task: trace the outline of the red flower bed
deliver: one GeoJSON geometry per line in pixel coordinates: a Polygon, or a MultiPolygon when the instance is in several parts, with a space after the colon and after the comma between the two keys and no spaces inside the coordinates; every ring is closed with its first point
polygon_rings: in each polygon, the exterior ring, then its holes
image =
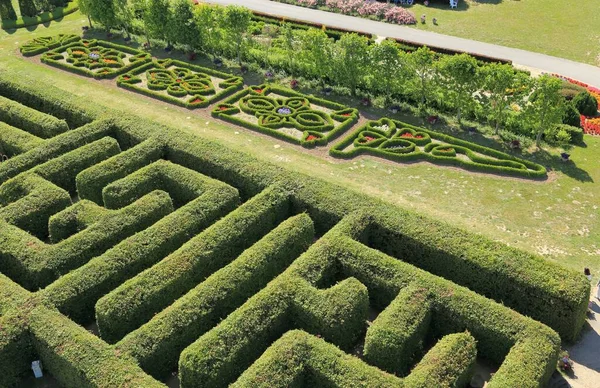
{"type": "Polygon", "coordinates": [[[573,84],[586,88],[589,93],[597,100],[598,104],[598,108],[600,111],[600,89],[589,85],[583,82],[567,77],[562,76],[558,74],[552,74],[552,76],[559,78],[573,84]]]}
{"type": "Polygon", "coordinates": [[[252,89],[257,93],[261,94],[263,93],[263,89],[252,89]]]}
{"type": "Polygon", "coordinates": [[[226,106],[219,106],[218,109],[220,111],[224,111],[228,109],[230,109],[226,106]]]}
{"type": "Polygon", "coordinates": [[[416,135],[416,136],[409,132],[401,135],[402,138],[412,138],[421,139],[424,137],[421,135],[416,135]]]}
{"type": "Polygon", "coordinates": [[[317,137],[313,135],[309,135],[306,139],[306,141],[311,141],[319,139],[317,137]]]}
{"type": "Polygon", "coordinates": [[[352,115],[349,113],[344,113],[340,116],[349,117],[352,115]]]}
{"type": "Polygon", "coordinates": [[[191,104],[198,104],[204,102],[201,99],[197,98],[193,100],[192,99],[191,104]]]}
{"type": "Polygon", "coordinates": [[[580,116],[581,122],[581,126],[583,130],[584,133],[592,135],[600,135],[600,118],[588,118],[582,115],[580,116]]]}
{"type": "Polygon", "coordinates": [[[365,136],[364,139],[366,139],[367,142],[373,141],[374,139],[374,138],[369,136],[365,136]]]}
{"type": "Polygon", "coordinates": [[[123,80],[127,81],[131,79],[129,78],[131,77],[125,76],[124,75],[123,80]]]}

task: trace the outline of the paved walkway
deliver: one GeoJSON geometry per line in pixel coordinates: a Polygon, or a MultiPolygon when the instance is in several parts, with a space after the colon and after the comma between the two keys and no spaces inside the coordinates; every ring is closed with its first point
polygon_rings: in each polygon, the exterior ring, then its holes
{"type": "Polygon", "coordinates": [[[585,64],[569,60],[523,50],[512,48],[455,37],[377,21],[296,6],[267,0],[204,0],[211,3],[242,5],[253,10],[273,15],[323,24],[333,27],[351,29],[380,36],[398,38],[425,45],[441,47],[458,51],[464,51],[504,59],[510,60],[515,64],[551,73],[556,73],[585,82],[596,87],[600,87],[600,67],[585,64]]]}

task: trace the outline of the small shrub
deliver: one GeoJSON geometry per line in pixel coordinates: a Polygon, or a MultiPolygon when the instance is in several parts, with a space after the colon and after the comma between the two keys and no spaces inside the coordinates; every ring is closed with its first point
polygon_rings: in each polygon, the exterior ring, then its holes
{"type": "Polygon", "coordinates": [[[582,115],[587,116],[595,116],[598,112],[598,102],[589,92],[585,91],[576,95],[573,99],[573,103],[577,109],[582,115]]]}

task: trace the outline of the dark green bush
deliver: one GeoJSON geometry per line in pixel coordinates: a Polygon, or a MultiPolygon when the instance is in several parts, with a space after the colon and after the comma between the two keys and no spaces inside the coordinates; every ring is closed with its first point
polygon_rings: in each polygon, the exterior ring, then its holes
{"type": "Polygon", "coordinates": [[[0,121],[0,154],[1,154],[9,158],[29,151],[43,144],[43,140],[29,133],[6,124],[0,121]]]}
{"type": "Polygon", "coordinates": [[[585,116],[595,116],[598,112],[598,103],[596,99],[587,91],[583,91],[575,96],[573,99],[573,103],[579,112],[581,114],[585,116]]]}
{"type": "Polygon", "coordinates": [[[38,110],[27,107],[12,100],[0,96],[0,120],[12,126],[23,130],[35,136],[46,139],[56,136],[69,130],[68,125],[65,120],[60,120],[47,114],[42,113],[38,110]]]}
{"type": "Polygon", "coordinates": [[[565,109],[562,120],[562,123],[568,125],[575,127],[580,127],[581,124],[580,113],[572,102],[567,102],[565,105],[565,109]]]}

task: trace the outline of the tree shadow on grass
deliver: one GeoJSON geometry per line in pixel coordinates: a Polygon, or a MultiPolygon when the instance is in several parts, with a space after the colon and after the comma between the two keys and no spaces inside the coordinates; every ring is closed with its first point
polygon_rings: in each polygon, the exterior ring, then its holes
{"type": "Polygon", "coordinates": [[[559,155],[552,154],[545,150],[542,149],[532,152],[532,160],[546,167],[550,171],[558,171],[580,182],[588,182],[593,183],[594,181],[587,171],[577,167],[576,162],[571,160],[565,162],[559,155]]]}

